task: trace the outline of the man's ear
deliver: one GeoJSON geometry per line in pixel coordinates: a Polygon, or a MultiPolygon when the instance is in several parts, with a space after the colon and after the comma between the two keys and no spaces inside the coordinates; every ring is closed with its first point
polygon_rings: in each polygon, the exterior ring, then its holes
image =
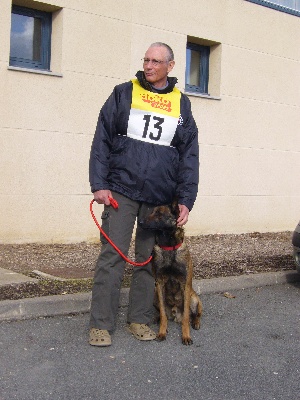
{"type": "Polygon", "coordinates": [[[173,61],[169,61],[168,66],[167,73],[171,72],[174,67],[175,63],[174,59],[173,61]]]}

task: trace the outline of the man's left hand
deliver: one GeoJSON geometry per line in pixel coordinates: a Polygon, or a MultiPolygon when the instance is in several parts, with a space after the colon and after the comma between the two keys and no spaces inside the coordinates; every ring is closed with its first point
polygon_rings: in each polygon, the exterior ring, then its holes
{"type": "Polygon", "coordinates": [[[188,222],[189,210],[185,205],[178,204],[180,213],[178,218],[177,220],[177,224],[178,226],[182,226],[186,224],[188,222]]]}

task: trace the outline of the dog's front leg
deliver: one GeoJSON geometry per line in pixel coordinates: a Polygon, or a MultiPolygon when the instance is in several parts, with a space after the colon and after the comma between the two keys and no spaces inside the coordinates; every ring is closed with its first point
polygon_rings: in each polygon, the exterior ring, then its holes
{"type": "Polygon", "coordinates": [[[163,290],[163,284],[157,280],[156,285],[156,289],[157,293],[159,310],[160,316],[160,322],[159,331],[157,335],[157,340],[162,341],[166,339],[167,330],[167,326],[168,322],[165,307],[164,297],[163,290]]]}
{"type": "Polygon", "coordinates": [[[187,283],[184,288],[184,306],[182,322],[182,343],[186,345],[189,345],[193,343],[190,333],[190,295],[191,295],[190,291],[190,287],[187,283]]]}

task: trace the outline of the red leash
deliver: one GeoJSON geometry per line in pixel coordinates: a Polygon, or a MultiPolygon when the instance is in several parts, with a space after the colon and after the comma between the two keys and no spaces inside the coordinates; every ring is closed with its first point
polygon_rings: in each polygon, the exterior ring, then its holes
{"type": "MultiPolygon", "coordinates": [[[[135,262],[127,258],[121,251],[111,240],[103,230],[97,220],[94,214],[93,209],[93,204],[95,200],[94,198],[90,203],[90,211],[93,219],[98,228],[103,235],[106,239],[111,245],[119,254],[126,262],[134,266],[143,266],[147,264],[151,261],[152,257],[153,256],[148,257],[150,258],[144,262],[140,263],[135,262]]],[[[116,200],[112,198],[109,198],[111,204],[113,208],[118,208],[118,204],[116,200]]]]}

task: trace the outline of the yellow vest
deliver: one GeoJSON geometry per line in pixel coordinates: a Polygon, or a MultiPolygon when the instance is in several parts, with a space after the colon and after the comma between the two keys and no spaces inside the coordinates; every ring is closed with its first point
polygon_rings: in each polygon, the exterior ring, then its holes
{"type": "Polygon", "coordinates": [[[133,83],[131,108],[128,123],[127,136],[133,139],[160,145],[169,146],[175,134],[180,114],[180,101],[181,95],[180,91],[175,87],[171,93],[164,94],[154,93],[141,87],[137,79],[132,80],[133,83]]]}

